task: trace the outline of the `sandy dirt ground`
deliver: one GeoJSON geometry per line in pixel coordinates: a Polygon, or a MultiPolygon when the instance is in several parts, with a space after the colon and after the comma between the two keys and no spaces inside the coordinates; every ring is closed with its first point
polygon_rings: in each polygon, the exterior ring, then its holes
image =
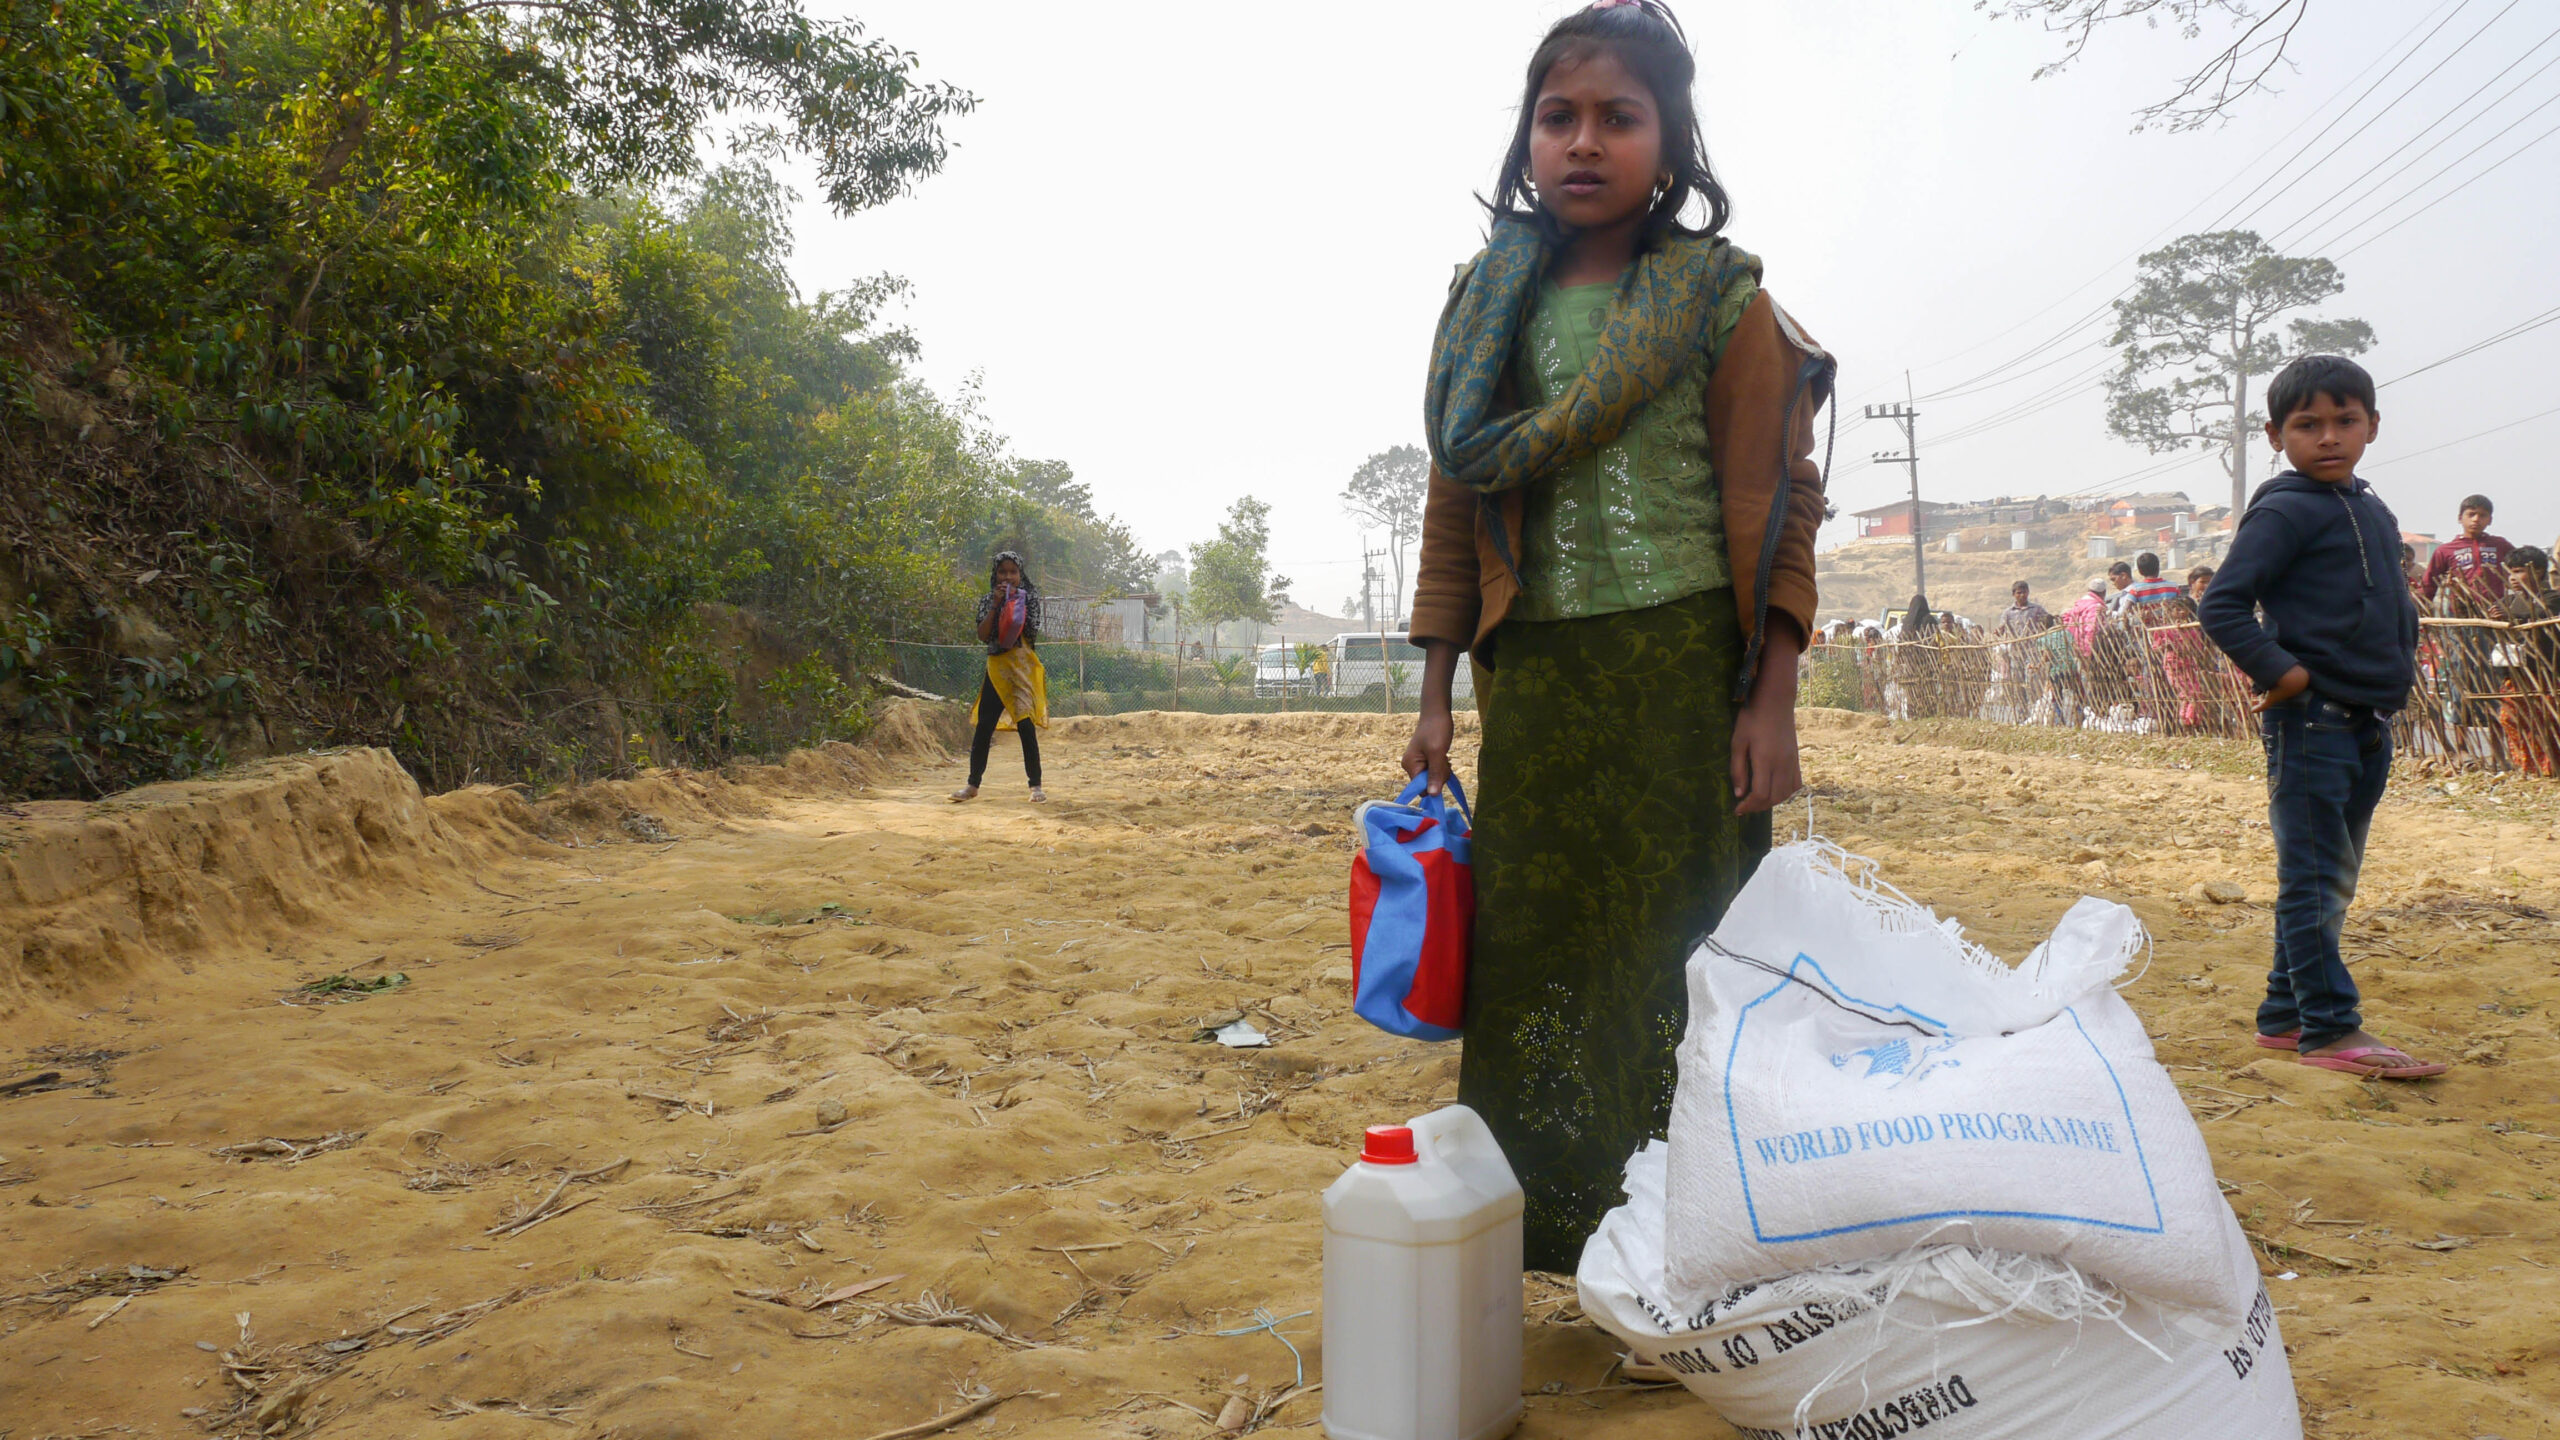
{"type": "MultiPolygon", "coordinates": [[[[1342,897],[1352,803],[1387,790],[1402,730],[1382,718],[1133,716],[1063,722],[1046,741],[1053,805],[1030,806],[1009,752],[976,805],[945,804],[957,765],[925,756],[885,762],[871,784],[587,830],[588,844],[491,844],[433,885],[391,869],[293,926],[139,965],[75,1003],[28,999],[6,1023],[13,1060],[66,1086],[0,1097],[0,1430],[11,1436],[872,1436],[985,1402],[954,1436],[1211,1436],[1216,1417],[1312,1434],[1321,1404],[1273,1333],[1221,1334],[1318,1305],[1321,1191],[1355,1151],[1358,1132],[1452,1098],[1457,1049],[1394,1041],[1349,1014],[1342,897]],[[1229,1051],[1200,1036],[1242,1011],[1277,1039],[1268,1051],[1229,1051]],[[407,983],[351,999],[296,989],[329,974],[407,983]]],[[[2248,1043],[2271,916],[2262,790],[2244,751],[1812,715],[1806,724],[1813,824],[1882,862],[1886,876],[2015,958],[2084,890],[2129,901],[2153,928],[2158,953],[2130,994],[2202,1124],[2235,1211],[2262,1248],[2313,1437],[2546,1437],[2560,1408],[2560,1069],[2552,1034],[2560,870],[2552,786],[2403,783],[2383,814],[2349,942],[2380,1033],[2461,1068],[2434,1085],[2386,1087],[2301,1068],[2248,1043]]],[[[1731,1433],[1685,1393],[1613,1384],[1611,1344],[1576,1313],[1569,1285],[1530,1279],[1525,1437],[1712,1437],[1731,1433]]],[[[1320,1379],[1316,1318],[1279,1325],[1320,1379]]]]}

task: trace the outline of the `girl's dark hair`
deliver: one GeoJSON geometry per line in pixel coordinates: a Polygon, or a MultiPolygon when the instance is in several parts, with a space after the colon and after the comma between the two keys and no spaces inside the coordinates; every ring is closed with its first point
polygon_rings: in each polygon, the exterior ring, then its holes
{"type": "Polygon", "coordinates": [[[1719,234],[1731,216],[1730,199],[1711,169],[1693,99],[1696,62],[1677,19],[1661,0],[1643,0],[1571,13],[1551,27],[1530,60],[1514,134],[1491,198],[1483,201],[1492,220],[1514,219],[1530,224],[1553,245],[1565,240],[1564,227],[1536,198],[1529,167],[1530,142],[1538,97],[1547,76],[1557,64],[1608,53],[1636,75],[1652,93],[1660,116],[1664,165],[1673,183],[1653,204],[1643,232],[1647,244],[1672,230],[1697,235],[1719,234]],[[1684,225],[1679,217],[1693,197],[1704,200],[1707,224],[1697,229],[1684,225]]]}

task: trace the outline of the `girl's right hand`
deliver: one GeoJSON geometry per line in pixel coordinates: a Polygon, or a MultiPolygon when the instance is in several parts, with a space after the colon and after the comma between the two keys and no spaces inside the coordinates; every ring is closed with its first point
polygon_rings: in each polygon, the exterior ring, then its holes
{"type": "Polygon", "coordinates": [[[1426,793],[1435,796],[1441,794],[1449,775],[1449,754],[1454,728],[1450,709],[1445,704],[1437,706],[1425,704],[1418,716],[1414,731],[1402,758],[1404,771],[1410,777],[1428,772],[1426,793]]]}

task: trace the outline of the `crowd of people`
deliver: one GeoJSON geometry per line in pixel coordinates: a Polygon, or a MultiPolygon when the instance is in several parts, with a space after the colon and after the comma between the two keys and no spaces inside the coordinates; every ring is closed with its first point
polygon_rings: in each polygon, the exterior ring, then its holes
{"type": "MultiPolygon", "coordinates": [[[[2011,604],[1986,628],[1915,595],[1905,609],[1880,621],[1840,621],[1825,627],[1807,661],[1818,664],[1826,646],[1855,650],[1865,706],[1903,719],[1942,716],[2153,733],[2240,736],[2250,732],[2249,681],[2206,637],[2198,614],[2216,569],[2198,564],[2173,579],[2155,553],[2145,552],[2091,576],[2059,614],[2037,599],[2025,579],[2011,585],[2011,604]]],[[[2460,533],[2420,565],[2413,545],[2401,544],[2400,567],[2423,618],[2418,690],[2403,713],[2405,725],[2441,751],[2504,762],[2516,771],[2560,775],[2560,591],[2553,590],[2550,551],[2493,535],[2494,504],[2475,494],[2459,505],[2460,533]]]]}

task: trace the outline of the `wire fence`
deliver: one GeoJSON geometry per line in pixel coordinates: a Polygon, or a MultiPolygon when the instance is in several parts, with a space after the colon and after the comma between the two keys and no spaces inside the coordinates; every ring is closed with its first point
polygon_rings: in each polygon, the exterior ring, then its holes
{"type": "MultiPolygon", "coordinates": [[[[2240,737],[2256,735],[2251,684],[2188,620],[2148,606],[2087,625],[2059,624],[2036,635],[1985,637],[1959,632],[1913,638],[1825,635],[1807,652],[1800,694],[1805,703],[1865,710],[1900,719],[1943,717],[2145,734],[2240,737]]],[[[2560,768],[2560,619],[2510,620],[2422,618],[2417,683],[2393,724],[2398,753],[2455,767],[2552,775],[2560,768]]]]}
{"type": "MultiPolygon", "coordinates": [[[[1419,703],[1425,653],[1399,635],[1265,639],[1249,646],[1165,641],[1106,643],[1044,637],[1038,648],[1047,677],[1050,713],[1061,716],[1153,710],[1224,714],[1324,712],[1413,715],[1419,703]]],[[[977,696],[986,674],[984,646],[894,642],[890,647],[893,677],[913,689],[966,703],[977,696]]],[[[1453,686],[1453,708],[1474,709],[1470,672],[1462,664],[1453,686]]]]}
{"type": "MultiPolygon", "coordinates": [[[[1823,633],[1805,654],[1800,700],[1905,719],[1949,718],[2139,734],[2247,738],[2257,733],[2251,685],[2189,620],[2162,606],[2018,637],[1949,630],[1914,639],[1823,633]]],[[[1050,639],[1040,645],[1053,717],[1158,710],[1232,715],[1310,712],[1413,714],[1419,702],[1424,652],[1399,636],[1269,639],[1250,645],[1050,639]]],[[[2456,768],[2560,774],[2560,618],[2525,621],[2422,617],[2417,683],[2393,724],[2399,754],[2456,768]]],[[[984,646],[897,642],[890,646],[893,678],[914,690],[966,703],[975,697],[986,673],[984,646]]],[[[1460,665],[1454,681],[1453,707],[1474,709],[1470,667],[1460,665]]]]}

